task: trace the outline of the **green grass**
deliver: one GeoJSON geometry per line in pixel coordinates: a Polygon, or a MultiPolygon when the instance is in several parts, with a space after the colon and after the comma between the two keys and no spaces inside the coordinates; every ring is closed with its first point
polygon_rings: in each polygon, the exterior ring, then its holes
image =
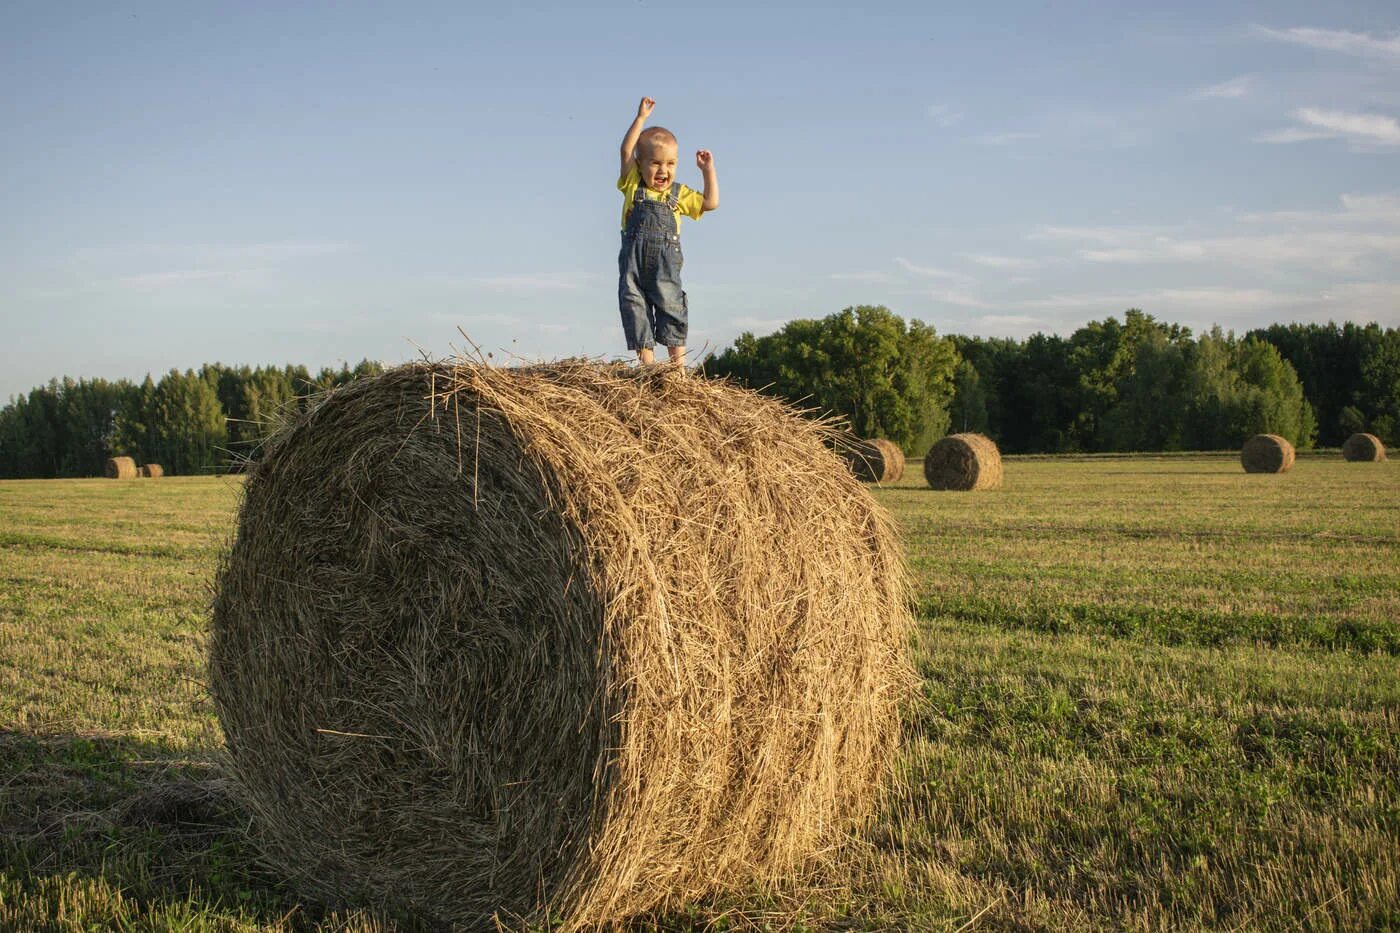
{"type": "MultiPolygon", "coordinates": [[[[902,524],[921,618],[914,651],[923,679],[900,764],[909,789],[890,803],[841,878],[797,903],[810,928],[1017,929],[1359,929],[1400,927],[1400,466],[1305,457],[1285,476],[1248,476],[1226,457],[1009,458],[1004,491],[938,494],[923,488],[917,462],[904,482],[876,491],[902,524]]],[[[257,865],[217,776],[219,733],[202,681],[208,585],[237,502],[237,480],[168,478],[160,481],[0,481],[0,929],[391,929],[412,921],[304,905],[257,865]]],[[[680,929],[751,927],[794,907],[756,896],[703,905],[640,925],[680,929]]]]}

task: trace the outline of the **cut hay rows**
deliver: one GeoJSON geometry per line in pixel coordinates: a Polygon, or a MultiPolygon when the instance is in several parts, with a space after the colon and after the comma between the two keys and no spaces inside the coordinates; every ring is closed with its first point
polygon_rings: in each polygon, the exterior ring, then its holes
{"type": "Polygon", "coordinates": [[[107,459],[104,469],[104,477],[111,479],[127,479],[136,478],[139,474],[134,459],[127,456],[118,456],[107,459]]]}
{"type": "Polygon", "coordinates": [[[163,467],[157,463],[146,463],[141,468],[141,475],[150,478],[159,478],[164,476],[163,467]]]}
{"type": "Polygon", "coordinates": [[[904,452],[891,441],[884,439],[866,440],[844,435],[837,442],[837,448],[851,473],[862,482],[873,483],[893,482],[902,477],[905,464],[904,452]]]}
{"type": "Polygon", "coordinates": [[[961,433],[946,436],[934,443],[924,458],[924,475],[930,487],[937,490],[986,490],[1001,488],[1003,476],[1002,463],[999,449],[991,439],[977,433],[961,433]]]}
{"type": "Polygon", "coordinates": [[[1247,473],[1285,473],[1294,465],[1295,453],[1293,445],[1284,437],[1272,434],[1261,434],[1251,437],[1243,446],[1241,452],[1241,464],[1247,473]]]}
{"type": "Polygon", "coordinates": [[[509,926],[565,917],[564,930],[676,906],[710,893],[773,883],[832,853],[870,814],[898,741],[897,707],[914,683],[904,651],[910,625],[902,563],[887,517],[827,448],[832,434],[772,400],[728,385],[656,370],[568,364],[505,370],[464,363],[407,366],[335,391],[272,438],[247,483],[236,539],[221,571],[213,616],[209,675],[235,785],[265,859],[314,899],[392,905],[447,924],[487,927],[493,914],[509,926]]]}
{"type": "Polygon", "coordinates": [[[1375,435],[1367,433],[1355,433],[1348,438],[1343,445],[1342,450],[1343,456],[1346,461],[1357,462],[1378,462],[1386,459],[1386,453],[1384,445],[1380,438],[1375,435]]]}

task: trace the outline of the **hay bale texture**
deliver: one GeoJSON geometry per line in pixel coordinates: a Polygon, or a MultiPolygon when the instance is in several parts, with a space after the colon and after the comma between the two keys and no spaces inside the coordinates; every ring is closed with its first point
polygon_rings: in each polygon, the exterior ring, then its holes
{"type": "Polygon", "coordinates": [[[1377,462],[1386,460],[1386,453],[1384,445],[1380,438],[1375,435],[1367,433],[1354,433],[1343,443],[1342,453],[1346,461],[1357,462],[1377,462]]]}
{"type": "Polygon", "coordinates": [[[163,467],[157,463],[146,463],[141,468],[141,475],[150,478],[159,478],[164,476],[163,467]]]}
{"type": "Polygon", "coordinates": [[[1286,472],[1294,465],[1295,453],[1293,445],[1284,437],[1272,434],[1261,434],[1251,437],[1243,446],[1241,452],[1241,463],[1247,473],[1279,473],[1286,472]]]}
{"type": "Polygon", "coordinates": [[[851,473],[862,482],[884,483],[896,481],[902,477],[905,465],[905,459],[902,449],[894,442],[884,439],[865,440],[849,436],[842,436],[837,441],[837,447],[851,473]]]}
{"type": "Polygon", "coordinates": [[[995,443],[984,435],[973,433],[960,433],[943,437],[933,444],[924,459],[924,475],[930,487],[937,490],[984,490],[1001,488],[1003,473],[1000,453],[995,443]]]}
{"type": "Polygon", "coordinates": [[[107,459],[104,469],[104,478],[115,479],[127,479],[136,478],[139,474],[134,459],[128,456],[118,456],[107,459]]]}
{"type": "Polygon", "coordinates": [[[671,907],[714,892],[772,883],[831,851],[869,816],[898,742],[898,707],[913,683],[904,648],[910,624],[902,564],[888,519],[828,449],[830,431],[765,397],[722,383],[657,371],[571,363],[506,370],[464,363],[407,366],[339,388],[268,441],[259,468],[251,474],[214,603],[209,677],[234,780],[265,858],[318,900],[391,905],[466,928],[567,918],[563,930],[671,907]]]}

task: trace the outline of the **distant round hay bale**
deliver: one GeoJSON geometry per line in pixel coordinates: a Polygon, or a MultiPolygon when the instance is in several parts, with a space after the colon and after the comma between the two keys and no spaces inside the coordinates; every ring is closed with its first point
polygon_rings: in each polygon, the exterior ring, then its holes
{"type": "Polygon", "coordinates": [[[1272,434],[1258,434],[1246,441],[1241,450],[1241,463],[1247,473],[1278,473],[1287,472],[1294,464],[1295,452],[1292,444],[1284,437],[1272,434]]]}
{"type": "Polygon", "coordinates": [[[1342,453],[1346,461],[1359,462],[1378,462],[1386,459],[1386,452],[1383,442],[1375,435],[1367,433],[1354,433],[1346,440],[1342,448],[1342,453]]]}
{"type": "Polygon", "coordinates": [[[884,475],[881,482],[895,482],[901,479],[905,471],[906,459],[903,451],[895,442],[882,438],[871,441],[880,449],[884,462],[884,475]]]}
{"type": "Polygon", "coordinates": [[[984,435],[973,433],[960,433],[946,436],[934,443],[924,458],[924,474],[929,486],[937,490],[984,490],[1001,488],[1003,474],[1001,456],[996,444],[984,435]]]}
{"type": "Polygon", "coordinates": [[[883,439],[866,440],[845,435],[839,439],[836,445],[850,472],[862,482],[877,483],[894,482],[902,476],[905,463],[903,451],[893,442],[883,439]]]}
{"type": "Polygon", "coordinates": [[[833,849],[869,816],[898,744],[898,707],[914,683],[904,648],[910,626],[900,552],[887,517],[829,450],[830,432],[771,399],[724,383],[629,368],[571,363],[503,370],[466,363],[409,365],[338,388],[271,438],[247,481],[235,540],[220,573],[212,620],[209,678],[235,788],[265,859],[316,900],[393,905],[446,924],[533,923],[603,924],[726,890],[769,884],[833,849]]]}
{"type": "Polygon", "coordinates": [[[134,459],[128,456],[118,456],[107,459],[104,470],[104,477],[112,479],[127,479],[136,478],[139,474],[134,459]]]}
{"type": "Polygon", "coordinates": [[[164,476],[163,467],[157,463],[147,463],[141,467],[141,475],[150,478],[159,478],[164,476]]]}

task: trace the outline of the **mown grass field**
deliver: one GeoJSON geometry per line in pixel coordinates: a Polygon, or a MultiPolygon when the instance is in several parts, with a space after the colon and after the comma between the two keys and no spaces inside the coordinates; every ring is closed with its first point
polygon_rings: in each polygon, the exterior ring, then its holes
{"type": "MultiPolygon", "coordinates": [[[[1354,464],[1317,454],[1282,476],[1244,475],[1234,458],[1205,456],[1009,459],[1002,492],[937,494],[924,488],[916,461],[903,482],[876,491],[904,528],[920,619],[915,652],[925,686],[910,712],[902,767],[909,791],[890,803],[843,875],[797,899],[739,898],[639,924],[691,930],[761,925],[766,917],[796,913],[810,929],[1356,929],[1400,927],[1400,463],[1354,464]]],[[[414,925],[395,918],[302,905],[259,867],[219,789],[218,728],[202,682],[208,588],[239,497],[237,479],[169,478],[161,480],[0,482],[0,929],[372,929],[414,925]]]]}

